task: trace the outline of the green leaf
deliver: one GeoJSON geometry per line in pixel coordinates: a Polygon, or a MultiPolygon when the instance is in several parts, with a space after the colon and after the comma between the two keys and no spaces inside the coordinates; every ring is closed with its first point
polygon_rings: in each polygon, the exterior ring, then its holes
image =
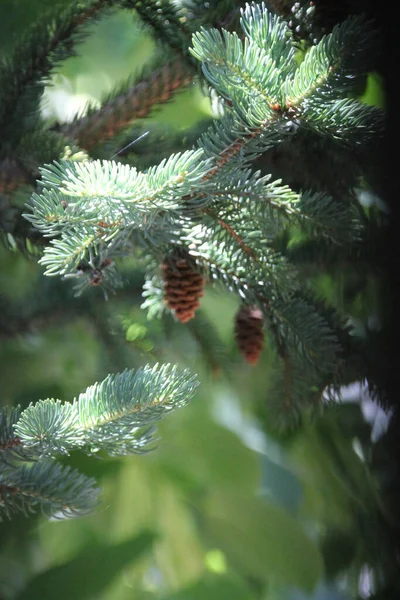
{"type": "Polygon", "coordinates": [[[239,492],[235,494],[218,493],[210,495],[206,503],[208,533],[216,546],[220,548],[238,571],[246,577],[254,577],[260,580],[293,586],[311,592],[322,575],[322,558],[317,548],[304,532],[296,520],[291,517],[280,508],[259,497],[247,496],[239,492]]]}
{"type": "Polygon", "coordinates": [[[121,543],[113,545],[103,545],[87,548],[69,562],[51,568],[41,573],[31,580],[23,592],[18,596],[17,600],[52,600],[56,597],[60,600],[70,600],[75,597],[84,600],[102,592],[116,577],[126,565],[130,564],[139,558],[150,549],[156,537],[152,531],[143,531],[141,534],[121,543]]]}

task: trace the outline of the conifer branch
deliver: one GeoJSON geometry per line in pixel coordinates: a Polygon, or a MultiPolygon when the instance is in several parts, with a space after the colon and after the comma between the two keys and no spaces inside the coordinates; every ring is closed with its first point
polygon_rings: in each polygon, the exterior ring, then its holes
{"type": "Polygon", "coordinates": [[[157,0],[157,3],[152,0],[121,0],[121,6],[128,8],[134,8],[142,19],[143,23],[147,24],[158,42],[162,42],[179,52],[187,61],[192,62],[188,49],[192,32],[189,28],[190,24],[182,13],[181,16],[178,6],[169,0],[157,0]]]}
{"type": "Polygon", "coordinates": [[[3,407],[0,412],[0,463],[8,464],[13,461],[26,458],[23,447],[21,443],[21,439],[14,433],[14,426],[20,417],[21,411],[19,406],[10,409],[7,407],[3,407]]]}
{"type": "MultiPolygon", "coordinates": [[[[215,166],[207,174],[203,181],[207,181],[218,174],[221,169],[229,165],[229,164],[233,159],[237,159],[239,154],[241,154],[252,141],[256,141],[273,126],[275,119],[270,119],[262,123],[262,126],[254,130],[250,133],[244,130],[241,136],[236,137],[226,146],[222,147],[217,157],[215,157],[215,166]]],[[[266,147],[264,146],[264,150],[268,148],[266,147]]]]}
{"type": "Polygon", "coordinates": [[[49,516],[69,517],[86,513],[97,505],[99,491],[94,485],[94,481],[49,459],[79,449],[89,454],[93,454],[104,451],[113,456],[147,452],[154,447],[155,423],[174,409],[185,406],[194,394],[198,381],[185,370],[180,370],[167,364],[160,367],[156,364],[139,369],[135,372],[126,370],[116,375],[109,375],[105,380],[90,387],[72,403],[51,399],[41,400],[21,412],[19,407],[11,410],[3,409],[0,413],[0,511],[9,517],[14,512],[21,511],[27,513],[39,510],[49,516]]]}
{"type": "Polygon", "coordinates": [[[4,87],[0,105],[0,128],[4,127],[13,121],[13,115],[21,97],[30,88],[36,86],[43,87],[46,78],[56,63],[70,55],[74,52],[74,45],[78,40],[78,35],[82,36],[81,27],[99,16],[98,13],[112,4],[111,0],[86,0],[78,5],[72,5],[61,12],[54,11],[51,15],[51,24],[47,18],[32,26],[25,38],[17,46],[12,58],[0,68],[0,78],[4,87]]]}
{"type": "MultiPolygon", "coordinates": [[[[32,196],[30,211],[25,217],[45,236],[52,238],[40,261],[46,268],[46,274],[80,278],[81,287],[115,281],[114,258],[140,246],[148,257],[162,264],[174,248],[186,253],[186,282],[181,272],[172,285],[175,296],[187,299],[184,309],[175,298],[165,300],[166,289],[157,279],[155,269],[149,267],[144,304],[152,315],[161,312],[167,306],[178,315],[193,318],[199,290],[177,291],[177,286],[186,283],[189,288],[205,275],[210,280],[221,281],[247,304],[258,307],[270,325],[277,353],[282,363],[281,400],[286,407],[289,385],[291,406],[297,411],[321,378],[334,376],[340,363],[340,348],[337,333],[323,312],[302,296],[303,285],[294,266],[285,258],[286,244],[277,252],[282,235],[287,242],[292,226],[305,232],[309,238],[324,239],[336,244],[347,244],[359,240],[360,225],[352,195],[341,201],[324,193],[298,192],[247,167],[255,158],[306,129],[312,129],[322,136],[355,146],[376,135],[382,114],[348,97],[353,90],[353,80],[374,44],[374,35],[365,21],[353,19],[337,28],[307,53],[300,67],[295,61],[292,40],[286,24],[261,5],[247,6],[242,12],[241,24],[245,39],[234,33],[204,29],[193,35],[191,54],[202,62],[203,73],[213,87],[226,101],[225,114],[198,141],[193,149],[173,155],[144,172],[112,161],[64,160],[43,167],[40,191],[32,196]]],[[[118,119],[124,128],[133,114],[128,108],[134,96],[134,89],[69,127],[68,134],[75,132],[86,146],[118,133],[118,119]]],[[[146,103],[134,108],[140,118],[161,95],[151,79],[146,91],[146,103]]],[[[140,449],[140,442],[113,440],[115,444],[140,449]]],[[[145,446],[152,433],[150,428],[143,433],[145,446]]],[[[169,3],[162,6],[160,20],[164,20],[169,3]]],[[[92,447],[100,447],[96,437],[92,447]]]]}
{"type": "Polygon", "coordinates": [[[206,4],[190,0],[184,0],[181,4],[183,14],[186,19],[197,23],[200,25],[211,25],[219,29],[223,28],[229,31],[233,31],[238,29],[240,13],[239,11],[243,4],[240,0],[212,0],[206,4]]]}
{"type": "Polygon", "coordinates": [[[188,66],[179,58],[175,58],[153,71],[151,75],[132,85],[124,87],[121,92],[115,92],[96,110],[90,108],[86,115],[62,126],[58,129],[67,137],[76,140],[81,147],[89,150],[117,136],[139,119],[147,117],[155,106],[169,101],[174,94],[188,86],[193,81],[193,69],[188,66]]]}
{"type": "Polygon", "coordinates": [[[258,261],[257,255],[252,249],[247,246],[243,240],[228,223],[224,222],[221,218],[217,217],[210,209],[202,209],[203,213],[208,215],[218,222],[218,224],[226,230],[229,234],[240,246],[245,253],[254,260],[258,261]]]}
{"type": "Polygon", "coordinates": [[[307,52],[303,61],[293,76],[285,82],[284,90],[287,106],[300,106],[311,96],[323,97],[325,101],[338,99],[344,94],[348,94],[353,88],[356,80],[355,73],[358,77],[362,68],[366,72],[370,64],[371,56],[375,56],[375,52],[371,52],[377,44],[377,36],[372,24],[361,17],[349,17],[345,22],[335,27],[331,34],[323,37],[321,41],[307,52]]]}
{"type": "Polygon", "coordinates": [[[63,467],[54,461],[43,460],[30,465],[24,464],[17,467],[0,468],[0,519],[2,513],[10,519],[13,513],[22,512],[27,515],[40,511],[45,516],[61,519],[82,516],[90,512],[98,505],[100,489],[95,486],[94,478],[88,478],[78,472],[67,467],[63,467]]]}
{"type": "MultiPolygon", "coordinates": [[[[268,383],[271,418],[287,426],[318,401],[324,386],[339,386],[347,376],[365,377],[370,372],[356,358],[348,327],[336,315],[312,297],[295,264],[302,258],[296,247],[297,235],[314,245],[312,252],[360,243],[361,221],[353,189],[363,168],[346,167],[340,185],[334,181],[351,152],[335,162],[341,148],[367,147],[383,130],[383,112],[355,100],[355,86],[366,73],[375,55],[376,37],[370,22],[352,17],[304,52],[302,63],[298,63],[290,27],[263,4],[246,6],[241,12],[241,30],[202,29],[190,37],[200,21],[188,19],[190,7],[167,0],[86,0],[34,27],[2,71],[4,93],[0,108],[0,121],[7,134],[0,164],[0,193],[9,194],[21,183],[30,183],[40,163],[40,182],[24,217],[46,246],[39,262],[46,267],[45,274],[76,278],[78,294],[91,285],[115,290],[119,284],[116,260],[128,254],[145,265],[144,304],[151,317],[169,311],[190,329],[214,372],[223,364],[213,342],[219,337],[198,309],[206,280],[223,285],[257,313],[258,337],[250,357],[259,356],[265,325],[276,360],[268,383]],[[133,8],[160,40],[173,48],[173,58],[133,84],[131,80],[107,98],[99,110],[89,109],[86,116],[48,131],[42,122],[27,132],[27,123],[38,102],[38,96],[56,63],[72,54],[85,26],[113,6],[133,8]],[[68,148],[71,139],[95,153],[110,139],[117,144],[131,125],[193,81],[193,60],[200,61],[205,77],[224,105],[224,114],[187,149],[162,159],[143,171],[112,161],[92,161],[87,154],[68,148]],[[279,145],[284,155],[291,141],[301,138],[290,158],[300,162],[295,176],[284,185],[277,167],[268,177],[253,169],[255,159],[279,145]],[[309,139],[316,157],[328,148],[318,168],[333,167],[331,178],[301,177],[309,139]]],[[[0,513],[43,511],[46,515],[66,517],[84,513],[96,506],[99,493],[92,480],[59,465],[57,459],[75,451],[115,456],[146,453],[155,446],[157,421],[192,398],[198,381],[187,372],[168,365],[156,365],[112,375],[90,387],[70,403],[50,398],[0,413],[0,513]]],[[[30,312],[3,327],[7,336],[26,329],[35,322],[30,312]]],[[[1,208],[5,223],[10,212],[20,213],[7,201],[1,208]]],[[[220,9],[212,7],[207,26],[220,9]]],[[[53,298],[46,318],[55,314],[53,298]]],[[[46,320],[45,308],[36,317],[46,320]]],[[[231,11],[234,0],[225,0],[231,11]]]]}
{"type": "MultiPolygon", "coordinates": [[[[199,262],[210,281],[222,281],[226,287],[245,300],[248,304],[258,306],[268,320],[273,320],[276,324],[276,348],[282,358],[287,357],[287,348],[292,348],[298,359],[321,372],[329,371],[338,361],[339,344],[335,333],[323,316],[318,313],[312,305],[296,293],[297,282],[288,277],[287,289],[285,291],[282,285],[275,288],[270,272],[267,266],[267,273],[256,269],[254,263],[251,271],[242,267],[235,272],[232,268],[234,264],[231,259],[223,259],[223,249],[219,257],[214,251],[211,259],[199,246],[190,251],[195,257],[199,257],[199,262]],[[269,288],[269,294],[265,293],[269,288]]],[[[276,280],[282,282],[283,278],[283,273],[276,280]]],[[[265,267],[265,256],[261,264],[265,267]]],[[[281,271],[285,271],[285,265],[281,271]]]]}
{"type": "Polygon", "coordinates": [[[154,441],[155,428],[154,423],[175,408],[184,406],[192,396],[198,384],[195,377],[189,375],[187,370],[182,371],[167,364],[160,367],[156,363],[154,367],[147,366],[136,371],[125,371],[116,375],[109,375],[103,382],[92,385],[71,404],[52,399],[42,400],[24,410],[13,427],[16,435],[21,441],[25,452],[34,460],[66,454],[73,450],[80,449],[90,454],[104,450],[111,455],[147,452],[154,441]]]}

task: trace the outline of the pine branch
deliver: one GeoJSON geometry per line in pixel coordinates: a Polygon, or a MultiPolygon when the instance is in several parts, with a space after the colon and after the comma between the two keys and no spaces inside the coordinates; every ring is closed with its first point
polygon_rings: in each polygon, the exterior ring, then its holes
{"type": "Polygon", "coordinates": [[[229,31],[238,30],[240,13],[239,10],[243,3],[241,0],[211,0],[206,4],[197,2],[196,0],[183,0],[180,4],[183,15],[188,21],[193,21],[200,25],[214,26],[219,29],[223,28],[229,31]]]}
{"type": "Polygon", "coordinates": [[[8,465],[17,460],[27,460],[26,454],[24,453],[24,449],[20,439],[14,432],[14,426],[18,421],[20,417],[21,411],[19,406],[11,408],[3,407],[0,413],[0,464],[4,465],[8,465]]]}
{"type": "Polygon", "coordinates": [[[110,139],[114,138],[139,119],[147,117],[154,107],[169,101],[176,93],[189,85],[193,79],[193,69],[188,66],[178,57],[154,70],[151,74],[140,81],[131,85],[123,85],[121,91],[114,91],[98,110],[90,109],[86,115],[62,126],[58,129],[67,137],[76,140],[81,147],[90,150],[110,139]]]}
{"type": "MultiPolygon", "coordinates": [[[[41,19],[39,23],[33,25],[25,37],[17,46],[13,56],[7,63],[3,64],[0,73],[3,89],[0,107],[0,129],[14,122],[15,109],[19,107],[19,101],[28,89],[33,89],[37,98],[50,72],[58,62],[73,54],[75,44],[82,39],[81,27],[98,18],[98,14],[110,5],[110,0],[87,0],[79,5],[72,5],[60,13],[55,11],[46,18],[41,19]]],[[[30,106],[32,111],[32,100],[30,100],[30,106]]]]}
{"type": "Polygon", "coordinates": [[[139,369],[135,372],[126,370],[116,375],[109,375],[105,380],[90,387],[71,403],[51,399],[41,400],[22,411],[17,407],[11,410],[3,409],[0,413],[0,509],[9,519],[14,512],[32,513],[39,509],[45,515],[60,518],[76,516],[90,512],[98,503],[99,489],[94,487],[94,480],[48,459],[79,449],[91,455],[104,451],[113,456],[147,452],[154,447],[156,428],[154,424],[175,408],[184,407],[193,395],[199,382],[185,370],[180,370],[167,364],[160,367],[156,364],[139,369]]]}
{"type": "MultiPolygon", "coordinates": [[[[243,159],[243,151],[248,143],[252,156],[252,158],[259,148],[253,147],[250,143],[248,142],[258,138],[258,144],[260,141],[260,136],[263,132],[263,128],[258,127],[249,133],[244,128],[241,138],[237,138],[233,143],[227,144],[230,139],[226,137],[229,121],[232,121],[232,125],[235,126],[233,115],[224,120],[216,127],[214,136],[205,134],[200,142],[204,147],[205,157],[213,155],[214,167],[203,172],[202,182],[204,183],[216,176],[223,167],[228,164],[231,166],[234,161],[235,157],[243,159]],[[221,131],[225,131],[225,137],[221,135],[221,131]],[[216,156],[216,150],[220,154],[216,156]]],[[[122,205],[116,209],[116,205],[114,203],[112,212],[109,210],[110,206],[109,205],[105,213],[98,215],[99,206],[97,202],[95,206],[92,201],[89,205],[89,212],[87,224],[93,226],[95,223],[95,219],[99,216],[98,224],[104,228],[102,224],[106,224],[108,231],[106,236],[103,231],[96,234],[104,239],[111,239],[110,227],[113,230],[112,235],[117,235],[117,228],[128,224],[126,217],[129,213],[130,223],[132,226],[135,221],[132,221],[133,215],[125,204],[121,212],[122,205]]],[[[221,34],[219,32],[215,32],[209,37],[205,33],[202,40],[199,36],[196,46],[201,47],[201,41],[205,44],[206,49],[204,50],[207,54],[199,54],[199,57],[209,58],[209,54],[206,52],[213,52],[213,60],[217,60],[214,56],[224,56],[223,52],[227,52],[229,57],[229,52],[233,52],[231,59],[230,64],[236,64],[241,51],[241,44],[236,35],[236,38],[230,34],[226,34],[226,48],[221,46],[222,40],[221,34]],[[218,39],[221,47],[218,50],[218,39]]],[[[189,169],[189,165],[193,168],[196,158],[201,157],[197,154],[186,153],[181,156],[187,158],[187,162],[185,172],[185,176],[181,170],[175,183],[184,183],[186,184],[180,188],[184,193],[180,196],[186,200],[186,208],[189,208],[188,204],[188,200],[197,199],[196,206],[197,208],[199,204],[198,200],[201,196],[191,193],[190,187],[185,185],[194,180],[192,177],[188,178],[189,169]],[[185,177],[186,181],[182,181],[182,177],[185,177]]],[[[282,133],[282,126],[286,127],[283,119],[280,107],[277,109],[273,107],[271,110],[274,115],[274,120],[278,121],[278,130],[275,130],[271,125],[271,119],[269,119],[268,135],[267,139],[268,147],[276,140],[273,139],[276,134],[282,133]]],[[[163,188],[163,184],[157,191],[152,191],[147,188],[146,191],[147,196],[146,200],[155,200],[157,196],[157,203],[160,209],[163,208],[172,208],[172,206],[160,201],[163,190],[169,189],[174,180],[166,180],[167,189],[163,188]]],[[[88,197],[88,188],[93,187],[93,185],[81,169],[81,176],[84,175],[84,178],[82,182],[84,184],[79,186],[80,189],[76,188],[72,181],[69,184],[72,193],[76,196],[76,195],[88,197]]],[[[58,246],[58,250],[53,249],[51,250],[52,260],[59,253],[66,250],[70,245],[70,242],[65,242],[65,240],[60,242],[55,241],[53,245],[58,246]]],[[[282,25],[277,21],[272,29],[271,28],[272,52],[274,49],[274,44],[281,33],[279,27],[282,25]],[[280,26],[276,28],[276,23],[280,26]]],[[[154,181],[161,176],[161,168],[153,170],[150,169],[146,179],[150,182],[154,181]]],[[[82,250],[73,255],[73,260],[66,263],[64,262],[61,270],[64,274],[66,266],[76,264],[77,260],[81,260],[82,250]]],[[[98,194],[97,190],[101,181],[99,181],[100,171],[98,163],[97,164],[96,171],[92,170],[93,174],[96,173],[96,183],[95,188],[96,195],[98,194]]],[[[65,215],[53,215],[54,216],[47,215],[47,219],[55,220],[62,223],[65,223],[65,215]]],[[[153,223],[155,217],[155,213],[150,217],[149,213],[146,216],[146,223],[153,223]]],[[[79,243],[82,249],[85,247],[87,243],[85,235],[79,243]]],[[[136,176],[135,179],[135,183],[136,191],[139,187],[138,180],[140,184],[143,179],[136,176]]],[[[40,219],[44,219],[42,214],[39,218],[34,219],[35,226],[44,226],[39,224],[40,219]]],[[[253,26],[249,27],[249,31],[255,31],[255,36],[259,35],[258,29],[253,26]]],[[[201,171],[202,166],[204,168],[205,163],[201,161],[197,163],[197,169],[201,171]]],[[[254,122],[251,123],[252,119],[247,118],[247,127],[254,126],[254,122]]],[[[107,169],[104,172],[102,181],[108,180],[107,169]]],[[[173,165],[176,159],[179,163],[179,159],[172,157],[168,164],[173,165]]],[[[138,199],[137,197],[137,193],[135,195],[136,207],[138,203],[140,208],[140,194],[138,199]]],[[[118,186],[121,178],[116,170],[117,178],[115,182],[118,186]]],[[[81,203],[73,203],[74,210],[81,207],[81,203]]],[[[114,187],[114,194],[118,193],[118,196],[122,199],[120,191],[114,187]]],[[[249,61],[254,60],[254,56],[252,55],[245,60],[245,64],[249,61]]],[[[48,223],[46,234],[52,233],[52,230],[48,223]]],[[[250,114],[258,114],[254,107],[253,108],[250,114]]],[[[257,52],[260,51],[260,47],[254,43],[253,46],[257,48],[257,52]]],[[[236,113],[240,112],[240,106],[235,108],[236,113]]],[[[131,173],[131,177],[133,177],[137,174],[133,170],[131,173]]],[[[166,174],[167,178],[169,176],[170,170],[168,170],[166,174]]],[[[276,61],[281,59],[273,55],[276,61]]],[[[127,174],[126,169],[123,176],[126,178],[127,174]]],[[[71,220],[71,214],[67,217],[71,220]]],[[[143,220],[140,226],[143,227],[143,220]]],[[[109,187],[109,182],[107,182],[107,187],[109,187]]],[[[60,204],[58,210],[60,214],[60,204]]],[[[82,214],[79,214],[79,218],[81,218],[82,214]]],[[[88,176],[92,179],[93,175],[88,176]]],[[[235,131],[233,126],[231,130],[235,131]]],[[[54,214],[54,207],[52,207],[53,212],[54,214]]],[[[107,166],[105,162],[103,166],[107,166]]],[[[125,192],[122,196],[126,196],[125,192]]],[[[165,218],[165,210],[163,214],[165,218]]],[[[119,170],[122,174],[122,169],[119,170]]],[[[102,208],[105,208],[104,203],[102,208]]],[[[236,132],[237,130],[237,123],[236,125],[236,132]]],[[[263,140],[264,144],[265,146],[265,140],[263,140]]],[[[140,210],[136,212],[139,214],[140,210]]],[[[259,122],[258,115],[257,118],[259,122]]],[[[136,225],[138,224],[136,220],[136,225]]],[[[177,208],[176,203],[175,206],[177,208]]]]}
{"type": "Polygon", "coordinates": [[[223,228],[240,246],[245,253],[251,258],[259,262],[259,260],[254,250],[249,247],[230,225],[220,218],[215,215],[210,209],[203,209],[203,213],[208,215],[217,222],[219,226],[223,228]]]}
{"type": "Polygon", "coordinates": [[[241,25],[245,35],[249,38],[261,49],[269,54],[277,69],[281,71],[284,76],[290,74],[293,69],[293,63],[295,55],[295,48],[287,41],[291,41],[291,35],[287,27],[287,23],[276,15],[271,13],[267,10],[264,2],[257,4],[246,5],[245,9],[241,11],[241,25]]]}
{"type": "Polygon", "coordinates": [[[267,296],[276,296],[289,297],[298,288],[297,273],[285,259],[271,248],[265,247],[257,253],[257,260],[254,260],[255,251],[243,243],[242,239],[238,240],[236,235],[232,235],[231,230],[211,223],[209,225],[195,226],[182,238],[185,245],[190,248],[191,255],[199,259],[199,264],[204,265],[206,269],[211,268],[213,272],[220,272],[231,273],[232,279],[243,283],[244,288],[238,293],[242,298],[246,298],[246,280],[249,288],[264,289],[267,296]]]}
{"type": "Polygon", "coordinates": [[[282,178],[294,191],[307,190],[326,193],[339,200],[352,196],[352,190],[359,185],[359,179],[369,173],[376,172],[379,153],[379,146],[375,147],[371,144],[355,147],[351,143],[351,136],[348,145],[344,145],[341,141],[327,136],[323,137],[309,127],[302,127],[297,132],[295,136],[267,151],[255,161],[254,167],[261,169],[263,173],[271,173],[273,179],[282,178]],[[314,167],[318,163],[318,170],[314,167]]]}
{"type": "Polygon", "coordinates": [[[191,58],[187,50],[189,45],[191,33],[190,24],[180,12],[178,6],[169,0],[121,0],[121,6],[128,8],[134,8],[137,12],[144,23],[149,27],[159,44],[160,41],[178,51],[185,60],[191,63],[191,58]]]}
{"type": "Polygon", "coordinates": [[[13,513],[22,512],[27,516],[39,510],[45,516],[56,518],[68,518],[85,515],[97,506],[100,489],[96,488],[94,479],[86,477],[78,472],[67,467],[63,467],[53,461],[48,460],[34,463],[30,465],[23,464],[23,466],[0,468],[0,510],[10,519],[13,513]]]}
{"type": "Polygon", "coordinates": [[[185,406],[193,394],[198,384],[194,377],[190,377],[187,370],[181,372],[176,368],[167,364],[160,367],[156,364],[153,368],[146,367],[129,376],[129,371],[114,377],[110,376],[101,384],[95,385],[79,396],[79,414],[84,427],[91,429],[89,452],[96,452],[100,449],[104,449],[111,455],[149,452],[149,444],[153,444],[155,429],[152,425],[173,409],[185,406]]]}
{"type": "MultiPolygon", "coordinates": [[[[220,281],[246,303],[262,310],[280,364],[281,406],[283,413],[301,411],[303,407],[315,402],[322,385],[338,381],[342,366],[340,337],[327,316],[302,293],[304,286],[296,269],[285,256],[293,228],[306,234],[308,239],[326,240],[331,244],[349,244],[360,239],[360,222],[355,196],[347,189],[343,199],[338,192],[332,197],[323,188],[315,192],[298,192],[246,167],[257,157],[308,128],[329,139],[354,147],[376,137],[382,122],[381,113],[348,97],[354,90],[351,84],[374,45],[370,26],[357,18],[349,21],[308,52],[299,67],[295,61],[292,41],[285,22],[267,12],[264,5],[253,5],[242,12],[243,41],[236,33],[203,30],[193,36],[192,54],[203,63],[203,74],[226,101],[225,114],[198,141],[192,150],[176,154],[143,172],[111,161],[59,161],[43,168],[40,192],[33,194],[28,221],[51,240],[40,262],[46,266],[46,274],[80,278],[81,286],[111,282],[114,277],[114,258],[139,247],[148,258],[163,265],[173,251],[185,253],[183,265],[191,291],[177,289],[185,277],[180,273],[169,292],[155,267],[148,266],[144,305],[151,315],[160,314],[167,306],[178,316],[176,298],[168,294],[186,298],[185,321],[193,317],[198,304],[199,280],[220,281]]],[[[152,421],[136,423],[137,437],[117,440],[99,416],[108,452],[140,451],[153,438],[152,421]]],[[[111,135],[117,132],[115,112],[99,112],[92,124],[88,116],[84,130],[87,137],[111,117],[111,135]]],[[[101,436],[93,433],[92,448],[101,448],[101,436]]],[[[59,452],[69,448],[63,436],[57,447],[59,452]]],[[[96,403],[106,411],[101,393],[96,403]]]]}
{"type": "Polygon", "coordinates": [[[228,112],[203,135],[198,142],[197,146],[203,148],[205,157],[212,159],[215,165],[207,174],[204,181],[214,178],[226,169],[232,170],[246,166],[261,154],[292,135],[292,131],[279,119],[279,115],[259,123],[253,130],[251,124],[238,123],[234,115],[228,112]]]}
{"type": "MultiPolygon", "coordinates": [[[[132,228],[149,234],[152,247],[168,244],[176,234],[177,225],[181,231],[181,238],[185,243],[200,246],[205,254],[217,247],[225,254],[225,260],[231,260],[239,245],[251,261],[244,268],[254,268],[253,260],[269,262],[272,254],[256,251],[255,247],[271,243],[286,221],[298,223],[314,233],[342,243],[357,236],[354,214],[350,220],[351,211],[321,195],[297,195],[286,186],[246,171],[228,172],[219,182],[207,181],[209,171],[200,151],[173,156],[145,173],[140,173],[130,167],[106,162],[58,163],[42,170],[44,190],[41,195],[34,195],[33,214],[26,217],[47,236],[61,234],[61,238],[52,240],[40,262],[47,266],[47,274],[74,274],[82,261],[98,257],[92,269],[99,269],[106,259],[126,243],[126,236],[132,228]],[[198,211],[203,215],[204,227],[195,226],[190,234],[190,219],[196,223],[198,211]],[[260,229],[255,226],[254,217],[259,217],[260,229]],[[110,202],[105,193],[112,195],[117,201],[110,202]],[[210,225],[204,217],[210,217],[214,224],[210,225]],[[202,246],[204,238],[211,242],[202,246]]],[[[283,285],[283,279],[273,285],[276,290],[283,285]]],[[[275,271],[276,264],[268,277],[265,272],[263,277],[269,279],[275,271]]]]}
{"type": "MultiPolygon", "coordinates": [[[[339,346],[335,333],[324,319],[311,304],[297,294],[298,283],[290,271],[290,267],[282,261],[282,257],[270,255],[270,266],[264,257],[259,269],[254,263],[250,269],[241,261],[235,265],[235,257],[225,253],[221,242],[217,245],[210,243],[210,247],[195,246],[191,251],[192,256],[198,258],[200,269],[207,274],[209,280],[220,281],[229,289],[250,305],[259,307],[268,321],[274,323],[276,348],[282,357],[287,356],[287,348],[291,348],[297,360],[301,360],[304,368],[308,370],[313,369],[321,373],[328,372],[337,366],[339,346]],[[281,273],[276,272],[280,266],[281,273]],[[287,288],[284,287],[285,277],[287,288]]],[[[157,294],[148,295],[145,307],[157,303],[157,294]]],[[[154,291],[159,289],[152,282],[154,291]]]]}
{"type": "Polygon", "coordinates": [[[186,405],[198,384],[195,378],[189,375],[188,370],[181,371],[167,364],[160,367],[157,364],[153,367],[148,366],[135,371],[125,371],[116,375],[109,375],[103,382],[92,385],[71,404],[52,399],[42,400],[24,410],[14,428],[15,432],[27,453],[29,452],[32,460],[66,454],[73,450],[80,449],[89,454],[93,454],[103,450],[112,456],[148,452],[154,442],[155,429],[153,424],[174,409],[186,405]]]}
{"type": "MultiPolygon", "coordinates": [[[[361,229],[361,222],[356,207],[339,202],[322,193],[307,193],[297,194],[286,185],[281,185],[281,180],[270,182],[271,176],[260,177],[260,172],[238,171],[233,174],[228,183],[224,179],[206,188],[212,199],[210,208],[201,209],[203,213],[212,215],[212,210],[216,211],[223,227],[229,229],[229,223],[243,231],[253,240],[252,244],[270,243],[282,230],[291,225],[301,228],[312,238],[326,238],[338,245],[358,240],[361,229]],[[256,221],[259,228],[253,227],[256,221]],[[244,221],[243,216],[249,218],[244,221]]],[[[245,252],[255,258],[254,252],[250,249],[245,252]]],[[[239,242],[240,236],[233,231],[233,235],[239,242]]],[[[245,243],[241,240],[241,246],[245,243]]]]}
{"type": "Polygon", "coordinates": [[[47,457],[53,457],[59,454],[68,455],[68,449],[80,449],[84,443],[84,433],[80,425],[78,412],[75,404],[63,403],[59,400],[47,399],[38,401],[35,405],[30,404],[22,413],[18,421],[14,426],[15,431],[25,449],[31,452],[31,460],[47,457]]]}
{"type": "Polygon", "coordinates": [[[332,138],[351,145],[351,147],[358,146],[370,147],[383,137],[385,129],[385,115],[381,109],[363,104],[351,99],[341,99],[334,102],[328,102],[323,98],[314,97],[303,109],[303,125],[308,128],[322,135],[328,135],[332,138]]]}
{"type": "Polygon", "coordinates": [[[244,43],[236,33],[230,33],[224,30],[221,34],[217,29],[203,30],[193,35],[191,52],[201,62],[204,74],[218,92],[232,103],[237,114],[250,129],[255,128],[264,122],[276,117],[285,102],[280,90],[288,78],[295,72],[294,50],[288,38],[289,34],[286,24],[279,18],[269,13],[263,4],[248,6],[242,12],[241,25],[245,35],[244,43]]]}
{"type": "Polygon", "coordinates": [[[304,105],[308,97],[323,97],[325,102],[339,99],[345,94],[349,94],[356,84],[356,77],[368,71],[371,65],[371,57],[376,57],[377,35],[371,23],[360,17],[351,17],[341,24],[336,26],[333,31],[307,52],[303,61],[292,77],[288,78],[283,87],[287,106],[299,106],[304,105]]]}
{"type": "MultiPolygon", "coordinates": [[[[195,57],[202,61],[203,72],[213,86],[228,102],[236,121],[232,130],[239,125],[248,130],[236,138],[232,137],[221,151],[220,168],[245,148],[246,142],[262,135],[267,127],[270,133],[277,120],[281,121],[280,138],[269,141],[271,146],[293,130],[291,123],[295,119],[296,129],[303,123],[309,127],[314,127],[322,134],[333,133],[339,139],[358,133],[363,142],[374,130],[383,128],[383,117],[382,112],[341,97],[351,91],[361,63],[364,69],[367,56],[374,56],[372,50],[376,42],[375,32],[370,25],[359,18],[350,19],[309,51],[298,69],[295,63],[292,45],[285,38],[285,24],[277,17],[273,17],[261,6],[249,7],[243,12],[241,21],[246,37],[243,43],[237,35],[213,30],[194,34],[192,52],[195,57]],[[327,132],[323,124],[332,120],[332,124],[327,132]],[[286,130],[282,126],[285,119],[287,123],[286,130]],[[284,46],[286,53],[281,53],[284,46]]],[[[208,145],[212,150],[219,146],[211,137],[208,145]]],[[[206,136],[202,141],[207,149],[206,136]]]]}

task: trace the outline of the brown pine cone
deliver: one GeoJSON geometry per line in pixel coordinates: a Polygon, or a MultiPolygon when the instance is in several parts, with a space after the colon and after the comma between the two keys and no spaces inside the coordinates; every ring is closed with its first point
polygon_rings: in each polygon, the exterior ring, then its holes
{"type": "Polygon", "coordinates": [[[194,317],[196,309],[200,306],[199,298],[203,296],[204,278],[196,271],[192,267],[184,257],[171,258],[170,256],[169,260],[164,261],[162,265],[164,284],[164,293],[165,301],[169,308],[174,310],[177,318],[183,323],[185,323],[194,317]]]}
{"type": "Polygon", "coordinates": [[[249,364],[257,364],[264,344],[264,334],[263,329],[264,321],[262,311],[256,307],[251,307],[244,304],[236,314],[235,321],[235,336],[237,344],[241,353],[249,364]]]}

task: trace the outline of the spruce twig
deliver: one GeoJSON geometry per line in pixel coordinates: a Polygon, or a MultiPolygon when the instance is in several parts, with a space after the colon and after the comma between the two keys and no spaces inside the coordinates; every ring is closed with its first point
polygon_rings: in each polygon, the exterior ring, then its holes
{"type": "Polygon", "coordinates": [[[73,37],[81,33],[81,27],[97,18],[100,12],[112,4],[111,0],[88,0],[78,5],[72,5],[60,13],[51,12],[49,18],[45,18],[38,23],[33,25],[23,41],[18,44],[11,59],[3,65],[0,71],[0,77],[4,87],[0,105],[0,128],[4,127],[15,120],[13,116],[18,105],[18,101],[26,91],[34,86],[43,86],[47,77],[57,61],[64,59],[74,52],[73,37]]]}
{"type": "Polygon", "coordinates": [[[147,117],[153,108],[170,100],[175,93],[188,86],[193,81],[193,69],[189,68],[181,59],[177,58],[158,68],[149,76],[136,83],[120,93],[113,93],[102,105],[98,110],[91,110],[84,116],[64,125],[59,128],[66,137],[76,140],[81,147],[89,150],[115,137],[139,119],[147,117]]]}

